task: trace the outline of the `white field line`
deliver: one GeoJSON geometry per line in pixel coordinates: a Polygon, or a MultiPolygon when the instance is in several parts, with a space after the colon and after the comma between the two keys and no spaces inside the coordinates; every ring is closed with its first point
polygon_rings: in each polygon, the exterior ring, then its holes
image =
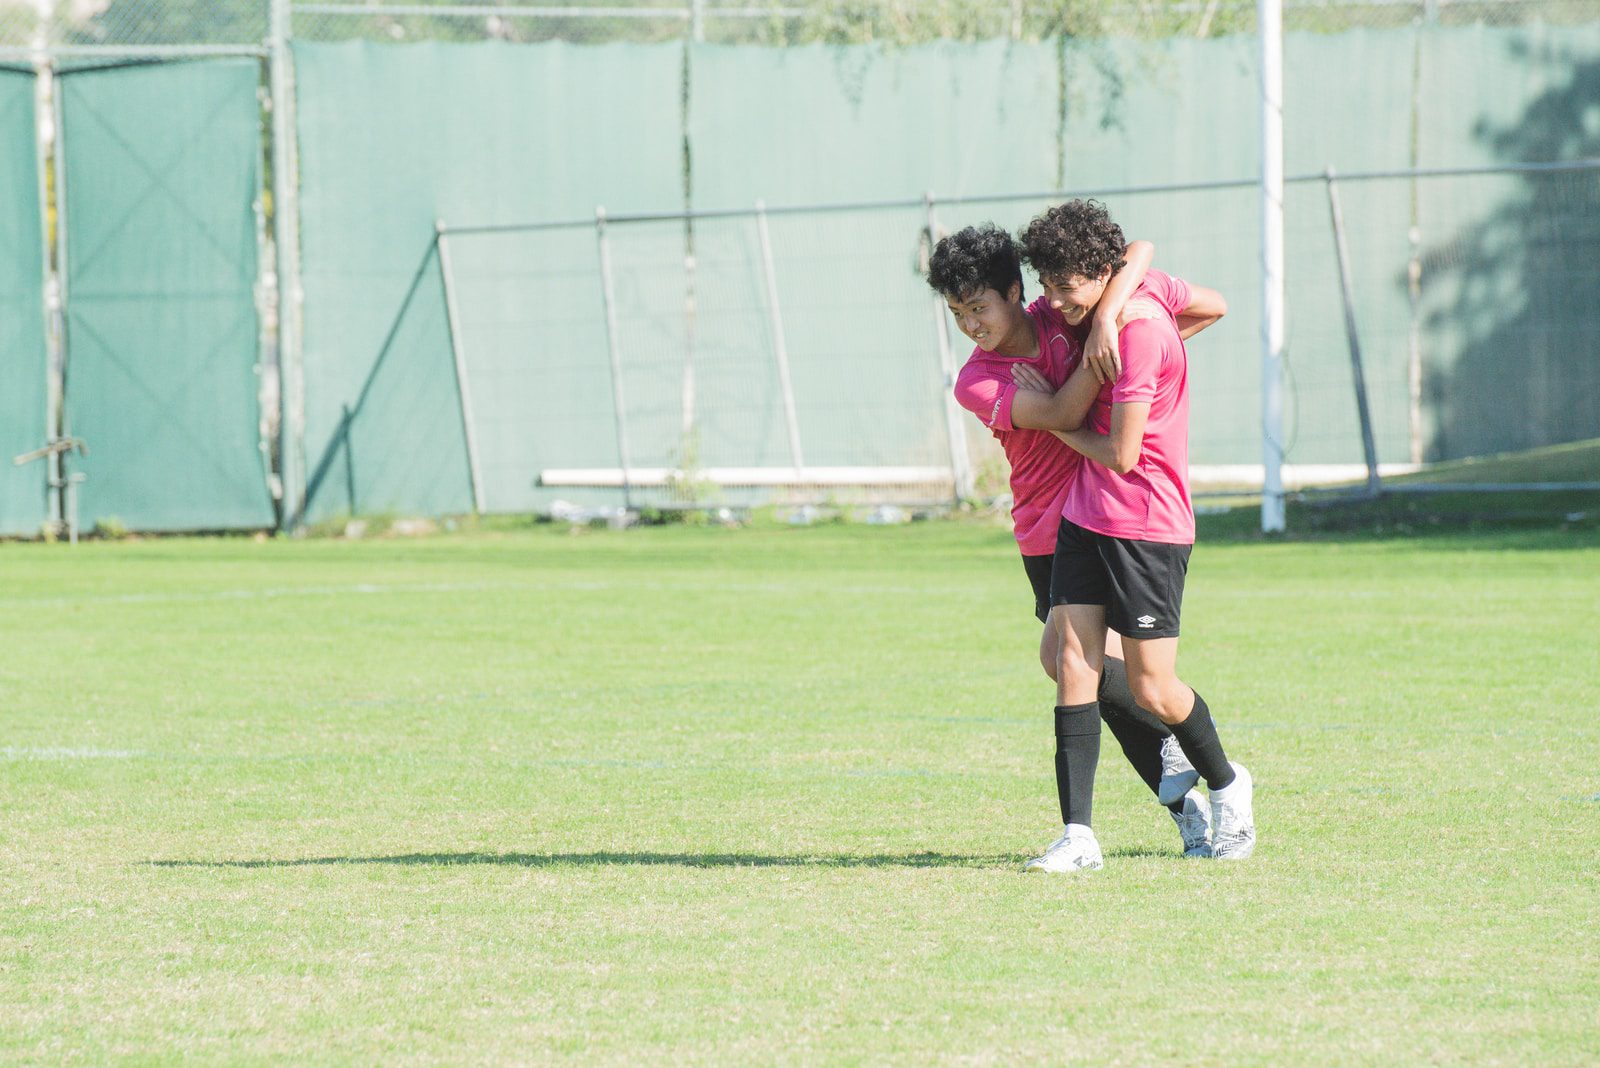
{"type": "Polygon", "coordinates": [[[137,759],[148,755],[145,751],[73,747],[0,747],[0,760],[21,761],[58,761],[108,759],[137,759]]]}
{"type": "MultiPolygon", "coordinates": [[[[65,595],[38,597],[0,598],[0,604],[38,605],[183,603],[262,600],[282,598],[410,593],[462,592],[520,589],[541,589],[545,586],[509,586],[503,583],[477,582],[478,583],[356,584],[223,590],[202,592],[154,592],[150,593],[65,595]]],[[[617,583],[572,583],[548,588],[585,589],[612,589],[617,583]]]]}
{"type": "MultiPolygon", "coordinates": [[[[0,597],[0,605],[31,605],[64,606],[91,604],[153,604],[267,600],[283,598],[394,594],[487,592],[502,593],[648,591],[670,592],[693,591],[737,593],[793,593],[796,589],[814,590],[814,585],[803,577],[791,582],[740,583],[718,582],[710,584],[692,579],[676,582],[626,580],[618,581],[559,581],[528,583],[476,582],[470,583],[360,584],[225,590],[204,592],[154,592],[150,593],[63,595],[44,597],[0,597]]],[[[921,585],[855,585],[842,592],[850,595],[971,596],[968,586],[933,587],[921,585]]]]}

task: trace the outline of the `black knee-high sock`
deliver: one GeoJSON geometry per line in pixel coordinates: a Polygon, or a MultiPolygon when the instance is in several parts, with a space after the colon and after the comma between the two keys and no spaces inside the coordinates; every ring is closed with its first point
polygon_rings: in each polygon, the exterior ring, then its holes
{"type": "Polygon", "coordinates": [[[1098,701],[1085,704],[1055,707],[1055,726],[1056,740],[1055,769],[1063,823],[1091,826],[1094,777],[1099,754],[1100,734],[1100,719],[1098,701]]]}
{"type": "Polygon", "coordinates": [[[1233,781],[1235,774],[1225,754],[1207,705],[1196,691],[1192,711],[1182,723],[1172,725],[1172,730],[1185,754],[1206,782],[1210,790],[1222,789],[1233,781]]]}
{"type": "MultiPolygon", "coordinates": [[[[1106,656],[1099,694],[1100,714],[1132,767],[1153,793],[1158,793],[1162,770],[1161,749],[1164,739],[1172,734],[1171,730],[1152,713],[1138,705],[1129,685],[1124,660],[1106,656]]],[[[1181,814],[1183,805],[1180,801],[1166,807],[1181,814]]]]}

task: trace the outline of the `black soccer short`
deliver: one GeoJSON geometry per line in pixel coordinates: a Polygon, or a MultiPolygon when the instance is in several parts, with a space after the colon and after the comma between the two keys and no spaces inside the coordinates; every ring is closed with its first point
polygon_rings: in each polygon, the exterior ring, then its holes
{"type": "Polygon", "coordinates": [[[1096,604],[1107,606],[1107,626],[1125,637],[1139,639],[1178,637],[1183,589],[1192,546],[1116,538],[1088,530],[1064,518],[1060,525],[1052,572],[1050,599],[1051,605],[1096,604]]]}
{"type": "Polygon", "coordinates": [[[1023,554],[1022,560],[1035,597],[1035,614],[1041,623],[1047,622],[1051,604],[1050,593],[1051,589],[1054,554],[1032,555],[1023,554]]]}

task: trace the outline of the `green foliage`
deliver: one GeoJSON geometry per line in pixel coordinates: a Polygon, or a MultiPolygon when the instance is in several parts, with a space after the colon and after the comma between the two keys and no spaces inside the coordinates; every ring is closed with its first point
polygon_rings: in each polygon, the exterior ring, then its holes
{"type": "Polygon", "coordinates": [[[90,6],[96,12],[82,22],[72,19],[80,4],[58,4],[58,35],[69,45],[162,45],[191,44],[236,45],[262,44],[269,34],[270,0],[112,0],[108,3],[90,6]]]}
{"type": "Polygon", "coordinates": [[[128,536],[129,531],[125,523],[117,516],[105,516],[96,521],[93,530],[96,537],[106,540],[116,541],[124,539],[128,536]]]}

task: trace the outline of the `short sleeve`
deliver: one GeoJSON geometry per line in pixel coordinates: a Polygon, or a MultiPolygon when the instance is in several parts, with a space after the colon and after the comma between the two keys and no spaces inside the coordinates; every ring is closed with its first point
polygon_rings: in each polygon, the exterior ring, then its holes
{"type": "Polygon", "coordinates": [[[969,364],[959,373],[954,390],[958,403],[976,416],[988,427],[995,430],[1008,431],[1015,429],[1011,421],[1012,407],[1018,386],[992,373],[969,364]]]}
{"type": "Polygon", "coordinates": [[[1123,369],[1112,388],[1112,403],[1153,402],[1156,396],[1160,372],[1168,352],[1169,346],[1176,336],[1169,321],[1142,319],[1128,323],[1119,334],[1119,340],[1123,369]]]}
{"type": "Polygon", "coordinates": [[[1158,301],[1175,319],[1192,301],[1192,291],[1188,283],[1182,279],[1152,270],[1146,274],[1145,284],[1158,301]]]}

